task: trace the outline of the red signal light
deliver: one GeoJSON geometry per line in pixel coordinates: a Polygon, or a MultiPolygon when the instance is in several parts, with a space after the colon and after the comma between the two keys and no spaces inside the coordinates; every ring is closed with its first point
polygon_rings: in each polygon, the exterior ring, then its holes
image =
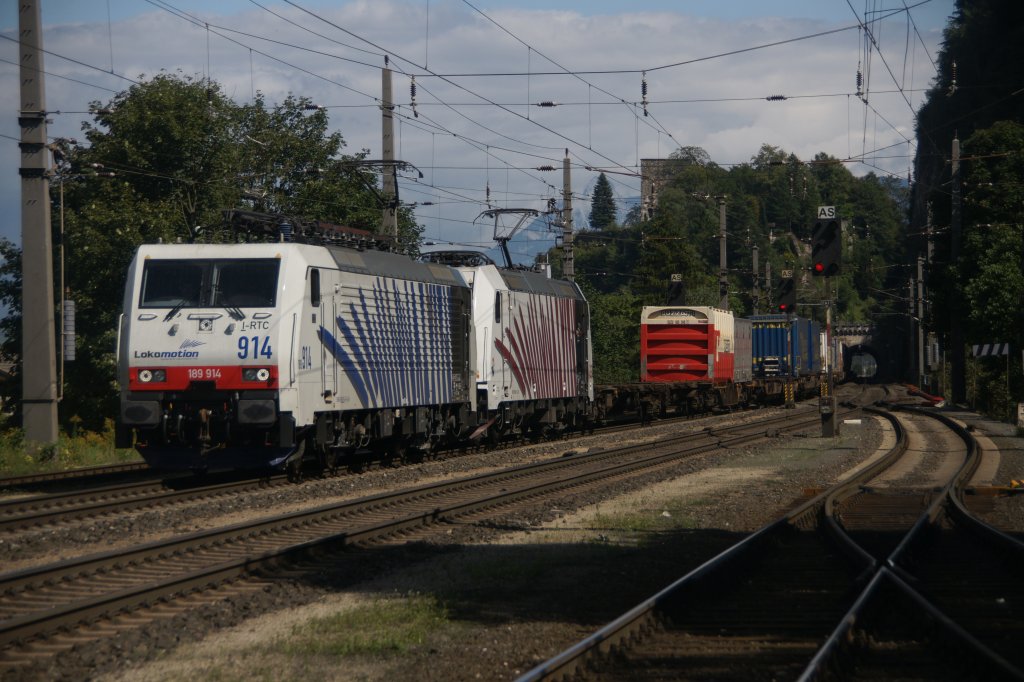
{"type": "Polygon", "coordinates": [[[814,272],[819,275],[823,273],[825,269],[824,264],[820,262],[816,262],[813,267],[814,272]]]}

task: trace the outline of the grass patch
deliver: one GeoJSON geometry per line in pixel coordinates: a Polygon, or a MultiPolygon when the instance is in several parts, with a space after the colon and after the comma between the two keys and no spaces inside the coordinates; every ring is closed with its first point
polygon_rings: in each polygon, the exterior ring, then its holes
{"type": "Polygon", "coordinates": [[[57,443],[41,448],[30,446],[25,442],[23,432],[19,429],[12,429],[0,433],[0,474],[10,476],[65,470],[90,466],[140,460],[139,454],[133,449],[114,449],[113,422],[109,419],[103,433],[86,432],[74,437],[61,433],[57,443]]]}
{"type": "Polygon", "coordinates": [[[697,527],[694,519],[684,512],[683,507],[687,505],[695,505],[695,502],[670,504],[671,509],[646,508],[642,510],[609,514],[599,512],[594,518],[594,527],[606,531],[631,535],[656,535],[663,532],[684,529],[691,529],[697,527]]]}
{"type": "Polygon", "coordinates": [[[604,530],[635,533],[644,532],[651,532],[669,527],[665,522],[671,520],[660,516],[654,511],[646,512],[624,512],[611,514],[599,513],[594,517],[594,527],[604,530]]]}
{"type": "Polygon", "coordinates": [[[320,656],[337,658],[350,656],[400,654],[425,641],[428,634],[449,622],[447,610],[432,596],[417,595],[404,599],[377,600],[368,605],[318,618],[294,627],[288,637],[277,642],[274,646],[275,651],[290,657],[320,656]]]}

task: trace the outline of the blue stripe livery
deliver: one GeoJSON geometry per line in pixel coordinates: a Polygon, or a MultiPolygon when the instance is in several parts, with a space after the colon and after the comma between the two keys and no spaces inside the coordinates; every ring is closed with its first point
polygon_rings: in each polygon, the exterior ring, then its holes
{"type": "Polygon", "coordinates": [[[343,368],[363,408],[398,407],[406,405],[441,404],[451,401],[453,393],[452,342],[452,299],[450,286],[377,278],[371,289],[345,289],[348,302],[338,308],[341,312],[335,320],[336,331],[320,325],[318,332],[319,341],[343,368]]]}

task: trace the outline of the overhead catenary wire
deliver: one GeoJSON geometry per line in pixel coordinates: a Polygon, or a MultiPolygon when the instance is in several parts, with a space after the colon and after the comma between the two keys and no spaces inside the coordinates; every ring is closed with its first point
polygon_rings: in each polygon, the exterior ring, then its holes
{"type": "MultiPolygon", "coordinates": [[[[368,93],[363,92],[332,79],[326,77],[277,57],[264,51],[249,46],[219,32],[215,29],[213,33],[230,42],[246,49],[250,49],[260,55],[293,69],[360,95],[379,101],[379,99],[368,93]]],[[[207,29],[210,25],[184,12],[161,0],[144,0],[150,4],[164,10],[197,26],[207,29]]]]}
{"type": "MultiPolygon", "coordinates": [[[[353,33],[345,29],[341,29],[341,27],[337,27],[335,24],[335,27],[346,32],[347,33],[356,37],[360,40],[364,40],[364,42],[367,42],[372,45],[383,51],[385,50],[379,46],[377,46],[371,42],[367,41],[353,33]]],[[[316,14],[302,8],[294,2],[290,2],[288,3],[303,11],[309,14],[312,16],[319,18],[322,20],[324,20],[316,14]]],[[[312,29],[308,29],[305,27],[301,27],[305,30],[309,30],[316,35],[323,35],[312,31],[312,29]]],[[[585,148],[589,148],[589,146],[587,145],[580,145],[578,142],[574,143],[585,148]]],[[[514,141],[518,144],[523,142],[520,140],[511,140],[511,138],[510,141],[514,141]]],[[[752,49],[757,49],[765,46],[755,46],[755,48],[749,48],[752,49]]],[[[777,41],[776,43],[766,44],[768,45],[781,44],[777,41]]],[[[261,7],[263,7],[258,3],[252,3],[254,4],[261,7]]],[[[812,37],[817,35],[819,34],[814,34],[811,36],[804,36],[807,37],[812,37]]],[[[918,3],[913,6],[915,7],[923,3],[918,3]]],[[[296,22],[291,22],[291,20],[288,20],[289,22],[294,24],[296,22]]],[[[278,14],[276,13],[272,13],[276,16],[278,16],[278,14]]],[[[493,104],[500,106],[497,102],[493,104]]],[[[897,13],[895,11],[890,13],[891,14],[897,13]]],[[[495,131],[491,130],[490,132],[494,133],[495,131]]],[[[449,107],[452,105],[444,105],[449,107]]],[[[623,168],[628,167],[626,166],[622,166],[623,168]]],[[[330,24],[332,23],[330,22],[326,22],[330,24]]],[[[668,66],[673,66],[671,65],[665,65],[668,66]]],[[[653,67],[656,68],[661,68],[659,67],[653,67]]],[[[746,51],[748,50],[744,50],[742,51],[746,51]]],[[[166,4],[168,3],[163,3],[166,4]]],[[[725,54],[727,53],[722,53],[725,54]]]]}
{"type": "MultiPolygon", "coordinates": [[[[508,107],[503,107],[492,100],[461,85],[448,78],[442,77],[445,82],[452,86],[490,103],[509,114],[521,120],[527,121],[536,126],[575,146],[586,148],[582,143],[516,111],[508,107]]],[[[283,0],[288,4],[351,36],[355,37],[378,49],[385,50],[381,46],[368,39],[364,38],[341,26],[303,7],[292,0],[283,0]]],[[[401,61],[423,70],[426,74],[437,75],[431,71],[411,60],[392,51],[387,51],[388,54],[401,61]]],[[[623,166],[613,159],[595,150],[591,150],[603,159],[618,166],[623,166]]],[[[456,114],[463,115],[453,108],[456,114]]],[[[503,137],[507,137],[499,133],[503,137]]]]}
{"type": "MultiPolygon", "coordinates": [[[[38,48],[42,53],[50,56],[55,57],[104,74],[109,75],[136,85],[141,85],[139,81],[123,75],[65,55],[43,48],[38,48]]],[[[6,35],[0,34],[0,38],[15,43],[19,43],[19,40],[6,35]]]]}
{"type": "Polygon", "coordinates": [[[69,81],[88,87],[108,92],[117,95],[118,91],[111,88],[88,82],[46,70],[41,70],[36,67],[24,67],[16,62],[2,58],[0,58],[1,62],[24,68],[28,68],[34,72],[38,73],[42,73],[47,76],[69,81]]]}
{"type": "MultiPolygon", "coordinates": [[[[556,147],[542,146],[526,142],[525,141],[510,137],[489,127],[483,125],[478,122],[474,121],[460,112],[456,110],[452,109],[452,107],[441,102],[440,103],[441,105],[453,110],[456,113],[472,123],[476,125],[479,125],[490,133],[503,137],[511,142],[522,144],[526,146],[532,146],[540,148],[549,149],[558,149],[561,147],[556,147]]],[[[299,26],[305,30],[308,30],[315,35],[323,37],[334,42],[338,42],[326,37],[321,34],[306,28],[299,26]]],[[[443,130],[451,134],[456,135],[456,134],[446,128],[435,123],[438,127],[439,130],[443,130]]],[[[375,69],[380,68],[375,65],[370,65],[363,62],[354,62],[370,66],[375,69]]],[[[414,114],[413,118],[419,118],[419,114],[414,110],[414,114]]],[[[376,103],[380,101],[378,98],[366,95],[373,98],[376,103]]],[[[299,46],[291,46],[297,49],[306,49],[299,46]]],[[[292,25],[300,26],[294,22],[288,20],[292,25]]],[[[514,153],[522,153],[515,150],[508,150],[514,153]]],[[[269,12],[275,16],[281,16],[278,14],[273,12],[269,12]]],[[[258,3],[252,3],[262,8],[263,6],[258,3]]],[[[169,3],[163,2],[161,3],[170,7],[169,3]]],[[[377,54],[387,54],[386,52],[374,53],[377,54]]],[[[327,55],[339,58],[342,58],[335,55],[327,55]]],[[[348,61],[354,61],[353,59],[348,61]]],[[[428,94],[434,94],[428,92],[428,94]]],[[[466,139],[463,136],[462,139],[466,139]]],[[[302,9],[297,7],[298,9],[302,9]]],[[[351,35],[355,35],[350,33],[351,35]]]]}
{"type": "MultiPolygon", "coordinates": [[[[501,24],[467,0],[463,0],[464,3],[518,42],[528,48],[528,50],[535,51],[550,63],[562,69],[565,74],[573,76],[588,86],[588,90],[594,89],[618,100],[627,107],[630,103],[605,89],[583,78],[581,74],[566,68],[547,55],[539,51],[501,24]]],[[[647,91],[646,72],[644,72],[643,89],[643,99],[646,100],[647,91]]],[[[662,127],[662,131],[672,139],[675,140],[671,133],[662,127]]],[[[644,107],[644,117],[648,115],[645,100],[644,107]]],[[[631,110],[632,115],[637,116],[636,110],[631,110]]],[[[589,140],[586,148],[591,148],[589,140]]]]}
{"type": "MultiPolygon", "coordinates": [[[[179,10],[169,3],[162,0],[147,0],[145,1],[164,10],[197,26],[201,26],[207,28],[209,24],[192,15],[179,10]]],[[[364,93],[353,88],[348,87],[307,70],[295,67],[304,72],[332,83],[371,99],[379,103],[380,99],[368,93],[364,93]]],[[[458,135],[437,124],[438,128],[458,137],[464,141],[468,139],[464,136],[458,135]]],[[[242,46],[248,49],[254,49],[226,36],[220,36],[231,42],[242,46]]],[[[272,59],[284,64],[291,66],[289,63],[271,56],[272,59]]],[[[513,142],[527,144],[513,138],[507,138],[513,142]]],[[[266,53],[258,50],[253,50],[260,54],[266,56],[270,56],[266,53]]],[[[490,132],[500,135],[498,132],[485,127],[490,132]]],[[[514,153],[522,153],[514,150],[508,150],[514,153]]],[[[463,116],[461,112],[456,112],[463,116]]],[[[375,69],[380,67],[373,66],[375,69]]],[[[467,120],[471,120],[466,116],[467,120]]]]}

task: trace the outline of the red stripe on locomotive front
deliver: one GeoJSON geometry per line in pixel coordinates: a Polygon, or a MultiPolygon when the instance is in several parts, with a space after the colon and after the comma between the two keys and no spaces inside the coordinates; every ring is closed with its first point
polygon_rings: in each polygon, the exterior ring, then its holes
{"type": "Polygon", "coordinates": [[[277,365],[219,366],[200,366],[190,367],[149,365],[129,368],[129,391],[186,391],[193,382],[213,382],[217,390],[245,390],[277,388],[279,374],[277,365]],[[141,382],[137,376],[141,370],[162,370],[167,374],[164,382],[141,382]],[[262,381],[247,381],[242,378],[242,371],[249,368],[256,369],[268,369],[269,378],[262,381]]]}

